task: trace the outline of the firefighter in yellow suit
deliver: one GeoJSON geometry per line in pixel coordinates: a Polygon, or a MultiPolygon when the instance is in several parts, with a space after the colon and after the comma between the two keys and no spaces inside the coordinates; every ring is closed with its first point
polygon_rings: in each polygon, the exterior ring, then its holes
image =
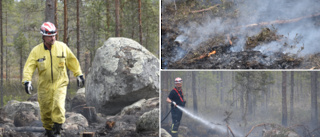
{"type": "Polygon", "coordinates": [[[66,66],[70,69],[77,78],[78,82],[78,86],[84,86],[84,79],[79,63],[77,59],[72,52],[65,43],[59,41],[55,41],[56,30],[55,25],[49,22],[42,23],[41,30],[43,37],[43,43],[40,44],[33,48],[25,64],[23,72],[23,78],[22,82],[25,86],[26,92],[31,95],[32,85],[31,86],[32,75],[37,67],[39,75],[38,86],[38,99],[40,107],[40,111],[41,119],[43,126],[46,130],[46,135],[49,137],[57,137],[62,136],[60,132],[62,125],[65,121],[65,102],[67,87],[69,80],[67,75],[66,66]]]}

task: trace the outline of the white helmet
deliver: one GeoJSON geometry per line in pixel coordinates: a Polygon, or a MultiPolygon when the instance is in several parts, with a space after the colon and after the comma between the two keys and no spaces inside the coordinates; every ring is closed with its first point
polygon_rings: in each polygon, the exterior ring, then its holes
{"type": "Polygon", "coordinates": [[[55,25],[53,23],[49,22],[44,22],[41,26],[40,31],[41,29],[40,33],[44,36],[55,36],[57,34],[55,25]]]}
{"type": "Polygon", "coordinates": [[[179,77],[178,76],[175,80],[175,84],[180,83],[182,83],[183,82],[181,78],[179,77]]]}

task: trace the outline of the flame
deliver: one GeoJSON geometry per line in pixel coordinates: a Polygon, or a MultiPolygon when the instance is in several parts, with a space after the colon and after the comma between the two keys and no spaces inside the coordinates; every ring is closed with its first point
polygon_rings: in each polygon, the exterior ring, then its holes
{"type": "Polygon", "coordinates": [[[208,56],[212,56],[211,55],[216,53],[215,49],[214,51],[210,52],[208,55],[208,56]]]}

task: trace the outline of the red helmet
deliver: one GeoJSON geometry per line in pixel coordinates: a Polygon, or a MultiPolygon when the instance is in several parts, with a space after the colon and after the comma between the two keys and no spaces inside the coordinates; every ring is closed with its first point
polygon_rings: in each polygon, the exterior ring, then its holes
{"type": "Polygon", "coordinates": [[[175,80],[175,84],[180,83],[182,83],[182,79],[179,77],[178,76],[175,80]]]}
{"type": "Polygon", "coordinates": [[[49,22],[44,22],[41,26],[40,31],[41,29],[40,33],[45,36],[55,36],[57,34],[55,25],[53,23],[49,22]]]}

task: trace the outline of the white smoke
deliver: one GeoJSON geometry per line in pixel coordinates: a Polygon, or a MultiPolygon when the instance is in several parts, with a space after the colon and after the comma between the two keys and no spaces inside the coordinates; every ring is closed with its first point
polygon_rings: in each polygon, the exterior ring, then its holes
{"type": "MultiPolygon", "coordinates": [[[[201,43],[222,33],[229,34],[236,33],[241,35],[236,42],[234,42],[231,51],[236,52],[245,50],[244,49],[246,38],[257,34],[261,31],[261,27],[255,27],[249,31],[243,28],[235,29],[235,26],[243,26],[255,23],[268,22],[279,20],[287,20],[317,14],[315,13],[320,13],[320,1],[318,0],[267,0],[247,0],[236,3],[236,7],[238,16],[237,20],[217,17],[206,17],[205,21],[201,22],[201,24],[193,22],[179,28],[183,36],[188,37],[186,41],[182,45],[183,49],[196,49],[199,45],[201,43]]],[[[320,52],[320,45],[318,41],[320,38],[320,22],[316,25],[314,20],[311,18],[306,18],[293,23],[275,24],[273,25],[277,30],[277,35],[284,35],[286,39],[272,42],[258,46],[252,50],[260,51],[267,55],[272,55],[271,52],[280,52],[292,54],[297,54],[300,56],[304,56],[320,52]],[[299,41],[295,40],[297,34],[302,37],[299,41]],[[290,46],[284,47],[285,42],[290,46]]],[[[264,27],[272,27],[271,25],[263,26],[264,27]]],[[[221,4],[220,2],[215,4],[221,4]]]]}

